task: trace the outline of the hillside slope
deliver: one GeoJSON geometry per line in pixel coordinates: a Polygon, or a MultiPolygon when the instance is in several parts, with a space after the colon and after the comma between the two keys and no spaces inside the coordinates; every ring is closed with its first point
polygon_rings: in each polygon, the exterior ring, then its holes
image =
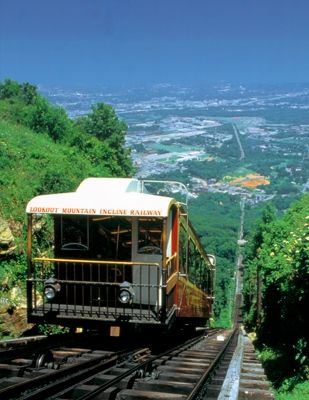
{"type": "Polygon", "coordinates": [[[27,201],[36,195],[46,193],[61,191],[68,191],[75,190],[80,181],[86,177],[91,176],[111,176],[111,171],[106,167],[93,165],[78,149],[62,143],[55,142],[46,134],[38,134],[27,128],[6,121],[0,120],[0,166],[1,170],[0,183],[0,193],[1,215],[5,218],[12,219],[21,222],[24,220],[24,212],[27,201]]]}
{"type": "Polygon", "coordinates": [[[33,197],[40,194],[74,191],[82,180],[91,176],[127,176],[133,174],[133,167],[130,155],[130,150],[125,147],[126,124],[118,118],[111,106],[101,103],[93,106],[90,113],[76,120],[70,120],[63,109],[51,104],[37,92],[36,87],[27,83],[20,84],[11,80],[7,80],[0,84],[0,257],[0,337],[18,336],[27,328],[25,315],[26,247],[26,217],[25,208],[28,201],[33,197]]]}

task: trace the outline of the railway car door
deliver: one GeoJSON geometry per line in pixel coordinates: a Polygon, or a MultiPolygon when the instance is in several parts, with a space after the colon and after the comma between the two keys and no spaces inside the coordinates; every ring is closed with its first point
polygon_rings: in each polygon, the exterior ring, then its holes
{"type": "Polygon", "coordinates": [[[132,236],[133,240],[132,251],[132,260],[142,263],[139,265],[135,265],[133,271],[133,284],[135,287],[135,293],[134,302],[138,303],[145,306],[149,305],[154,306],[161,306],[162,302],[161,298],[162,272],[163,244],[163,239],[164,223],[162,218],[155,218],[134,218],[132,225],[132,236]]]}

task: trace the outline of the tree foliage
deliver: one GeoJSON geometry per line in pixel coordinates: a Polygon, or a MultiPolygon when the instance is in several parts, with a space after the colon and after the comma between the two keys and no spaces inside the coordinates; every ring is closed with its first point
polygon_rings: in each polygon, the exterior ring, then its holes
{"type": "Polygon", "coordinates": [[[0,101],[2,101],[2,109],[6,107],[6,112],[3,116],[12,121],[28,127],[38,133],[46,133],[55,141],[63,140],[70,132],[72,124],[64,110],[59,107],[50,104],[48,101],[38,94],[36,87],[28,83],[24,83],[20,84],[14,81],[8,79],[1,83],[0,84],[0,101]]]}
{"type": "Polygon", "coordinates": [[[197,198],[189,201],[189,212],[190,218],[196,230],[200,234],[202,242],[207,252],[215,255],[217,260],[214,314],[215,322],[216,326],[223,326],[227,327],[231,326],[232,308],[232,302],[234,290],[234,276],[239,223],[239,215],[240,211],[239,204],[239,199],[226,194],[210,193],[202,194],[197,198]],[[201,209],[204,211],[202,214],[201,209]]]}
{"type": "MultiPolygon", "coordinates": [[[[81,157],[86,158],[91,164],[102,168],[102,173],[107,170],[113,175],[127,176],[133,173],[133,168],[129,150],[125,146],[126,124],[118,118],[113,108],[103,103],[99,103],[93,106],[90,113],[74,121],[70,120],[63,109],[51,104],[39,94],[36,87],[28,83],[20,84],[12,80],[8,79],[0,84],[0,116],[4,119],[27,127],[39,134],[47,134],[53,141],[68,145],[81,153],[81,157]]],[[[49,183],[46,188],[52,188],[49,183]]]]}
{"type": "MultiPolygon", "coordinates": [[[[125,137],[127,130],[127,126],[125,122],[120,120],[111,106],[103,103],[97,103],[92,108],[90,113],[86,116],[81,117],[76,120],[76,126],[80,132],[96,138],[100,141],[101,145],[99,146],[94,146],[95,141],[88,140],[87,144],[91,149],[92,157],[97,158],[100,154],[104,153],[104,148],[102,148],[102,142],[104,145],[106,154],[106,148],[112,149],[110,156],[126,173],[130,173],[132,170],[132,166],[130,162],[128,162],[130,154],[129,150],[125,148],[125,137]]],[[[80,144],[85,145],[85,142],[80,144]]]]}
{"type": "Polygon", "coordinates": [[[124,135],[127,129],[127,125],[122,121],[118,118],[113,108],[109,105],[102,103],[98,103],[92,106],[91,112],[86,117],[82,117],[77,121],[83,128],[86,132],[95,136],[101,140],[110,140],[114,137],[120,140],[124,145],[124,135]]]}
{"type": "Polygon", "coordinates": [[[264,218],[258,226],[252,238],[251,253],[248,254],[248,260],[246,264],[244,304],[247,325],[252,328],[256,326],[260,342],[270,346],[282,349],[291,356],[291,366],[304,374],[309,372],[308,355],[309,346],[307,331],[307,321],[309,298],[309,213],[309,193],[288,209],[285,215],[279,219],[271,219],[264,218]],[[257,324],[256,306],[258,297],[257,289],[257,273],[259,269],[261,276],[261,294],[262,300],[260,317],[257,324]]]}

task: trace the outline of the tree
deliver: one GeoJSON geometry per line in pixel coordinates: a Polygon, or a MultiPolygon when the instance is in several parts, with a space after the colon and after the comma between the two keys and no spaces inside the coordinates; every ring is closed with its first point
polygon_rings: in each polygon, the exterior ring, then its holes
{"type": "Polygon", "coordinates": [[[259,256],[264,240],[265,235],[271,228],[271,223],[275,220],[276,210],[272,204],[268,203],[264,208],[260,219],[249,241],[249,249],[247,250],[246,259],[245,281],[243,294],[244,308],[246,315],[245,319],[247,324],[251,328],[254,326],[259,325],[261,316],[262,298],[262,278],[261,273],[262,265],[259,256]]]}
{"type": "Polygon", "coordinates": [[[27,82],[25,83],[23,83],[20,88],[20,94],[22,99],[25,103],[27,105],[33,104],[38,97],[37,89],[36,86],[32,85],[27,82]]]}
{"type": "Polygon", "coordinates": [[[17,82],[10,79],[6,79],[3,83],[0,83],[0,100],[14,99],[23,101],[26,105],[33,104],[38,97],[39,97],[36,86],[29,84],[28,82],[21,84],[17,82]]]}
{"type": "Polygon", "coordinates": [[[125,136],[127,129],[127,125],[122,121],[118,118],[112,106],[102,103],[98,103],[92,106],[92,110],[87,117],[82,117],[82,121],[81,125],[85,130],[86,132],[95,136],[102,141],[106,140],[111,141],[118,141],[118,143],[122,145],[124,144],[125,136]]]}
{"type": "Polygon", "coordinates": [[[39,97],[34,104],[28,111],[28,126],[36,132],[41,133],[45,132],[56,141],[61,139],[65,136],[67,131],[69,128],[70,122],[64,110],[60,108],[50,105],[43,97],[39,97]]]}
{"type": "Polygon", "coordinates": [[[18,95],[20,91],[20,86],[17,82],[10,79],[6,79],[3,83],[0,83],[0,100],[4,100],[13,98],[17,96],[19,96],[18,95]]]}
{"type": "Polygon", "coordinates": [[[8,111],[6,114],[7,119],[9,119],[22,125],[24,125],[32,129],[38,133],[46,133],[56,141],[61,140],[69,134],[72,126],[72,123],[67,116],[64,110],[59,107],[50,104],[46,99],[39,95],[35,86],[28,83],[20,84],[12,80],[8,79],[0,84],[0,100],[4,100],[3,103],[9,103],[8,111]]]}
{"type": "Polygon", "coordinates": [[[130,149],[125,147],[125,137],[127,129],[126,123],[120,120],[117,116],[114,109],[109,105],[102,103],[98,103],[92,107],[92,111],[86,116],[80,117],[76,122],[76,126],[80,131],[94,136],[110,148],[111,152],[111,159],[122,168],[122,174],[128,175],[133,173],[132,162],[130,158],[130,149]]]}

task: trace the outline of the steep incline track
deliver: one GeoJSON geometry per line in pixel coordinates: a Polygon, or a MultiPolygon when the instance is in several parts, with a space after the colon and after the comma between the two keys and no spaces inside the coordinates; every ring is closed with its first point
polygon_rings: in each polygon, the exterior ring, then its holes
{"type": "Polygon", "coordinates": [[[98,398],[113,399],[170,398],[183,398],[193,399],[204,393],[218,393],[224,376],[223,368],[227,369],[228,363],[225,357],[230,357],[237,338],[234,331],[213,331],[207,336],[201,336],[187,341],[158,355],[152,355],[149,348],[135,349],[131,351],[125,351],[111,352],[79,348],[60,347],[49,349],[51,356],[41,360],[40,364],[35,365],[34,360],[18,358],[2,365],[0,384],[0,398],[28,400],[43,399],[75,399],[82,400],[98,398]]]}

